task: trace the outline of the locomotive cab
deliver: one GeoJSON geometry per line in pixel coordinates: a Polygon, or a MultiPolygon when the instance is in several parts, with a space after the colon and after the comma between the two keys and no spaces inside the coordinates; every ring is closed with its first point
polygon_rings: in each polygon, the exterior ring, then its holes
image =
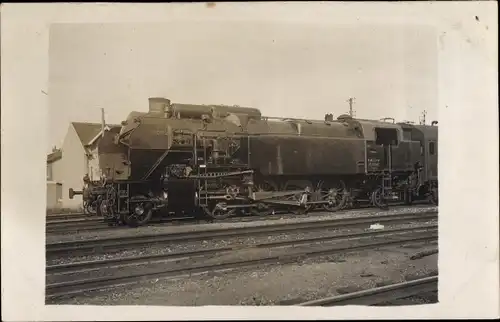
{"type": "Polygon", "coordinates": [[[383,157],[382,164],[384,170],[392,170],[392,147],[398,145],[398,133],[397,129],[393,128],[375,128],[375,144],[383,147],[383,157]]]}

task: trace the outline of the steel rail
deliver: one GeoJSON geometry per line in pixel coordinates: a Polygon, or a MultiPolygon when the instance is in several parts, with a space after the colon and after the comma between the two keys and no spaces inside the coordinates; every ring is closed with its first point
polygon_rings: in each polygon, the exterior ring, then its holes
{"type": "Polygon", "coordinates": [[[60,220],[65,220],[82,219],[91,218],[96,216],[88,214],[80,213],[74,213],[72,214],[54,214],[46,215],[46,221],[49,222],[53,220],[57,221],[60,220]]]}
{"type": "MultiPolygon", "coordinates": [[[[88,214],[78,213],[72,214],[56,214],[46,215],[46,224],[69,222],[83,221],[86,220],[92,221],[99,220],[103,220],[103,217],[88,214]]],[[[427,203],[429,202],[421,201],[415,201],[411,206],[405,204],[401,202],[395,203],[390,205],[392,209],[397,209],[403,207],[421,206],[424,207],[426,206],[433,207],[427,203]]],[[[335,213],[344,213],[354,211],[362,211],[366,210],[375,209],[375,207],[371,205],[363,205],[365,204],[355,207],[342,209],[335,213]]],[[[314,210],[309,213],[314,216],[317,212],[314,210]]],[[[319,212],[325,211],[320,208],[319,212]]],[[[252,215],[253,218],[260,217],[252,215]]],[[[163,218],[163,220],[167,220],[168,218],[163,218]]],[[[200,218],[201,221],[204,218],[200,218]]],[[[226,220],[221,221],[225,222],[226,220]]]]}
{"type": "MultiPolygon", "coordinates": [[[[60,233],[75,232],[87,230],[89,231],[104,230],[129,229],[131,228],[127,226],[110,226],[101,219],[88,220],[56,222],[58,223],[47,222],[46,227],[46,233],[53,233],[51,234],[60,233]]],[[[143,227],[162,225],[166,223],[178,222],[190,222],[198,220],[193,217],[189,217],[173,217],[166,219],[161,220],[156,220],[152,221],[143,227]]]]}
{"type": "Polygon", "coordinates": [[[63,226],[71,224],[80,224],[96,222],[103,222],[103,218],[101,217],[88,217],[86,218],[78,218],[59,220],[50,220],[46,221],[46,227],[52,226],[54,227],[63,226]]]}
{"type": "MultiPolygon", "coordinates": [[[[71,232],[90,231],[115,230],[120,229],[120,230],[131,229],[127,226],[110,226],[105,223],[102,218],[90,218],[92,219],[80,220],[57,221],[47,222],[46,225],[46,234],[62,234],[71,232]]],[[[284,218],[295,218],[298,216],[288,213],[282,213],[278,212],[275,214],[267,215],[237,216],[229,218],[223,221],[225,223],[233,223],[259,221],[271,221],[284,218]]],[[[143,227],[159,226],[168,223],[174,223],[180,225],[194,223],[198,223],[201,221],[209,221],[206,219],[186,216],[184,217],[169,217],[153,220],[143,227]]],[[[323,214],[320,212],[318,213],[311,213],[308,217],[312,219],[323,214]]],[[[337,212],[337,214],[348,214],[355,210],[345,210],[343,211],[337,212]]],[[[369,208],[360,208],[355,211],[367,211],[372,210],[369,208]]]]}
{"type": "Polygon", "coordinates": [[[301,252],[279,256],[270,256],[256,259],[236,261],[214,264],[195,266],[135,274],[124,276],[102,277],[82,279],[49,284],[46,285],[46,298],[53,298],[65,295],[72,295],[84,292],[110,288],[154,279],[167,278],[176,278],[217,271],[226,270],[231,270],[239,268],[248,268],[262,265],[277,264],[285,264],[297,262],[305,258],[310,258],[336,254],[353,252],[362,250],[415,243],[437,240],[437,234],[433,233],[425,236],[380,242],[376,243],[370,243],[352,246],[337,247],[319,250],[301,252]]]}
{"type": "Polygon", "coordinates": [[[365,290],[350,293],[316,300],[309,301],[298,304],[298,306],[328,306],[351,305],[374,305],[399,299],[408,297],[419,294],[430,292],[438,290],[438,276],[430,276],[424,278],[365,290]]]}
{"type": "Polygon", "coordinates": [[[368,216],[360,217],[289,223],[282,223],[274,225],[268,225],[244,227],[214,229],[199,231],[179,232],[175,233],[151,235],[138,235],[119,238],[113,238],[93,239],[81,241],[74,241],[46,244],[46,253],[48,256],[59,255],[67,253],[73,254],[78,253],[94,253],[99,252],[125,249],[132,246],[139,246],[168,243],[182,241],[195,241],[219,238],[225,238],[246,235],[250,235],[254,236],[268,233],[322,230],[333,228],[343,228],[378,223],[385,224],[406,222],[410,220],[419,221],[428,220],[437,218],[437,211],[419,213],[387,215],[379,216],[368,216]]]}
{"type": "Polygon", "coordinates": [[[310,244],[321,242],[339,240],[346,240],[386,235],[392,235],[400,233],[404,233],[424,231],[435,231],[439,227],[436,225],[425,225],[417,227],[400,228],[385,230],[356,233],[338,234],[327,236],[290,240],[269,242],[252,245],[239,246],[221,247],[199,250],[152,255],[122,257],[120,258],[77,262],[64,264],[50,265],[46,267],[46,274],[71,273],[102,268],[108,268],[114,266],[125,266],[133,264],[141,264],[155,262],[159,262],[174,259],[187,258],[197,256],[203,256],[242,249],[259,248],[271,248],[295,245],[310,244]]]}

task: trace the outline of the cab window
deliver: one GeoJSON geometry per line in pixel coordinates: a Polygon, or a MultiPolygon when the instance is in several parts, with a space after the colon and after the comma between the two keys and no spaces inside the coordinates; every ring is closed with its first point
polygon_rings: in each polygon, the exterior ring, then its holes
{"type": "Polygon", "coordinates": [[[389,146],[387,145],[397,146],[398,144],[398,133],[396,129],[392,128],[376,128],[375,127],[376,145],[382,145],[389,146]]]}
{"type": "Polygon", "coordinates": [[[411,129],[404,129],[403,132],[403,140],[407,141],[411,141],[412,139],[412,133],[411,129]]]}
{"type": "Polygon", "coordinates": [[[429,154],[431,155],[435,155],[435,143],[433,142],[429,142],[429,154]]]}

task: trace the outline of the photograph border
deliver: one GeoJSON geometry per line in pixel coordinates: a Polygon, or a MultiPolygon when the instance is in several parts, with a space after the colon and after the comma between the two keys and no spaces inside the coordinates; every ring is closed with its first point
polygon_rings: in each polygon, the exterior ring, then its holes
{"type": "Polygon", "coordinates": [[[2,319],[7,320],[130,320],[253,319],[312,319],[493,318],[499,315],[499,277],[498,94],[498,21],[496,0],[474,2],[364,3],[278,3],[94,4],[3,4],[1,8],[2,204],[2,319]],[[106,307],[92,306],[46,306],[44,297],[45,279],[45,256],[46,144],[48,137],[48,56],[50,23],[112,23],[117,22],[162,23],[181,20],[202,21],[262,21],[326,24],[413,24],[434,26],[438,32],[439,66],[438,76],[440,197],[439,214],[439,304],[397,307],[334,307],[330,308],[300,307],[189,307],[129,306],[106,307]]]}

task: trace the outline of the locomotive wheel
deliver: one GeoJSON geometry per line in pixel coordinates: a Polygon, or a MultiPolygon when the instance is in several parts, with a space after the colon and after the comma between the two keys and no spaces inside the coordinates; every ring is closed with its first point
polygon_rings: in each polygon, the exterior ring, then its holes
{"type": "Polygon", "coordinates": [[[377,187],[372,193],[372,201],[373,205],[383,210],[387,210],[388,209],[388,205],[387,201],[382,194],[382,189],[381,187],[377,187]]]}
{"type": "Polygon", "coordinates": [[[227,204],[228,203],[222,202],[218,202],[218,203],[211,205],[208,207],[203,207],[204,210],[207,215],[211,218],[215,220],[222,220],[227,218],[235,214],[236,213],[236,209],[232,208],[226,208],[227,204]]]}
{"type": "Polygon", "coordinates": [[[107,200],[103,200],[100,205],[99,208],[100,211],[99,211],[104,218],[111,218],[112,216],[111,211],[112,213],[111,207],[108,206],[108,202],[107,200]]]}
{"type": "Polygon", "coordinates": [[[87,203],[85,209],[87,214],[95,215],[97,212],[98,206],[98,202],[96,201],[94,201],[90,203],[87,203]]]}
{"type": "Polygon", "coordinates": [[[331,201],[333,204],[323,204],[322,206],[326,211],[333,212],[337,211],[345,207],[348,199],[348,196],[345,183],[341,180],[336,184],[325,184],[325,182],[321,182],[319,185],[319,188],[322,200],[331,201]]]}
{"type": "MultiPolygon", "coordinates": [[[[149,202],[143,201],[145,202],[139,202],[131,204],[131,212],[123,217],[126,224],[130,227],[136,227],[141,226],[147,224],[150,220],[152,216],[153,210],[152,211],[153,205],[149,202]]],[[[142,199],[146,197],[141,196],[142,199]]]]}
{"type": "Polygon", "coordinates": [[[107,200],[103,200],[100,204],[98,209],[100,214],[103,218],[105,222],[107,222],[109,226],[112,226],[118,223],[115,217],[111,201],[107,200]]]}

